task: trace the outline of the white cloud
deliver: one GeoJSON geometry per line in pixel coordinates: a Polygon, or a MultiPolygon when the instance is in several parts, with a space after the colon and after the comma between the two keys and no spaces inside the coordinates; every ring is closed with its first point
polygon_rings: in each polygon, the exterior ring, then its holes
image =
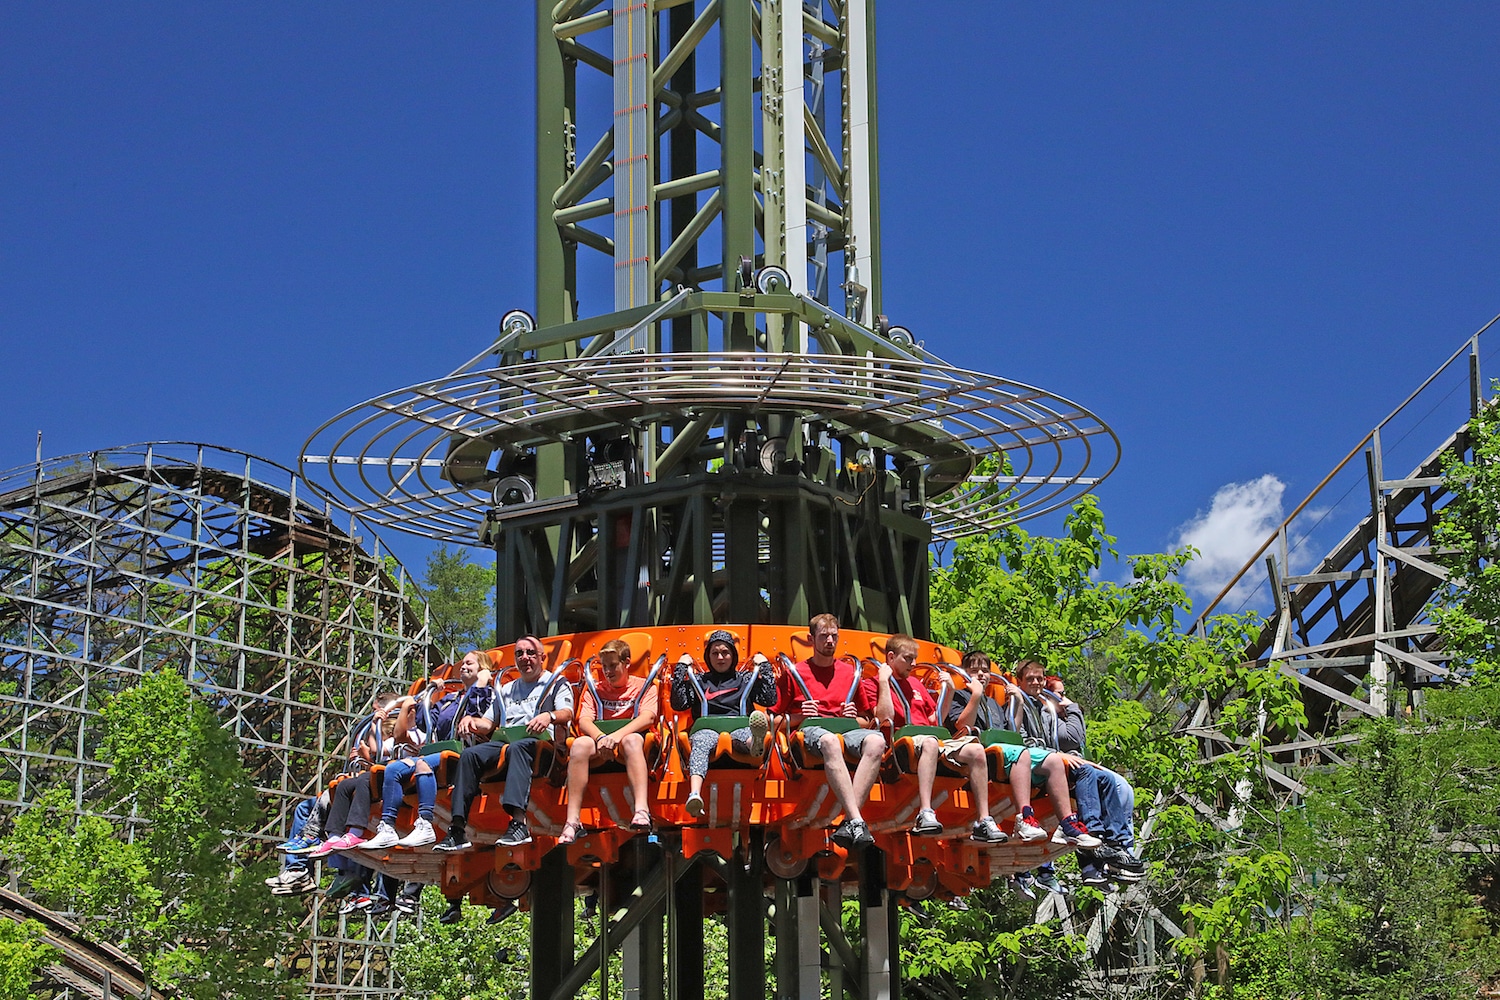
{"type": "MultiPolygon", "coordinates": [[[[1283,520],[1282,498],[1286,485],[1274,475],[1267,474],[1248,482],[1227,484],[1216,491],[1207,512],[1201,512],[1179,527],[1174,547],[1192,546],[1201,553],[1183,570],[1184,583],[1195,596],[1212,600],[1283,520]]],[[[1252,569],[1243,580],[1253,586],[1264,577],[1264,572],[1252,569]]]]}

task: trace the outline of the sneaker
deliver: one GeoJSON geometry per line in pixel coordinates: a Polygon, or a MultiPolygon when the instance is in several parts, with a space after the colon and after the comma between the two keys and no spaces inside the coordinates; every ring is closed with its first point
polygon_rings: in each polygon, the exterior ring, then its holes
{"type": "Polygon", "coordinates": [[[273,894],[282,895],[301,895],[313,892],[318,888],[318,880],[315,874],[310,870],[302,870],[295,878],[285,881],[279,889],[273,890],[273,894]]]}
{"type": "Polygon", "coordinates": [[[941,834],[943,830],[943,825],[937,818],[934,811],[930,809],[920,811],[911,833],[918,836],[933,836],[941,834]]]}
{"type": "Polygon", "coordinates": [[[1133,873],[1137,875],[1144,875],[1146,865],[1142,860],[1120,847],[1111,844],[1107,844],[1095,850],[1095,856],[1110,869],[1133,873]]]}
{"type": "Polygon", "coordinates": [[[351,896],[343,902],[338,913],[346,915],[351,914],[369,909],[376,902],[372,896],[365,894],[359,894],[351,896]]]}
{"type": "Polygon", "coordinates": [[[524,845],[532,842],[532,837],[527,824],[523,818],[515,817],[497,842],[501,846],[512,847],[524,845]]]}
{"type": "Polygon", "coordinates": [[[374,836],[364,841],[361,845],[361,849],[370,850],[386,849],[397,845],[400,838],[394,827],[388,823],[381,821],[374,836]]]}
{"type": "Polygon", "coordinates": [[[1034,883],[1028,874],[1008,877],[1008,886],[1012,892],[1024,899],[1035,902],[1036,894],[1034,883]]]}
{"type": "Polygon", "coordinates": [[[437,838],[431,823],[428,819],[419,818],[409,834],[397,841],[397,846],[405,848],[416,848],[434,844],[437,838]]]}
{"type": "Polygon", "coordinates": [[[450,828],[446,837],[441,841],[435,844],[434,850],[440,852],[453,852],[470,850],[472,846],[463,828],[455,824],[450,828]]]}
{"type": "Polygon", "coordinates": [[[1068,894],[1065,888],[1059,881],[1054,873],[1049,871],[1041,871],[1034,874],[1034,881],[1037,886],[1049,892],[1064,895],[1068,894]]]}
{"type": "Polygon", "coordinates": [[[341,873],[327,890],[326,896],[331,899],[340,899],[363,887],[363,876],[350,873],[341,873]]]}
{"type": "Polygon", "coordinates": [[[750,747],[752,755],[759,757],[764,755],[766,737],[769,731],[770,725],[769,717],[764,711],[756,710],[749,715],[749,725],[751,742],[750,747]]]}
{"type": "Polygon", "coordinates": [[[330,839],[325,841],[315,849],[310,851],[308,856],[312,858],[320,858],[336,852],[354,849],[365,843],[365,838],[359,834],[350,833],[343,836],[330,839]]]}
{"type": "Polygon", "coordinates": [[[383,917],[391,913],[394,908],[394,904],[391,900],[381,897],[374,902],[367,910],[370,916],[376,918],[383,917]]]}
{"type": "Polygon", "coordinates": [[[276,876],[264,881],[274,895],[297,895],[315,890],[318,884],[317,879],[311,870],[303,868],[285,869],[276,876]]]}
{"type": "Polygon", "coordinates": [[[448,906],[438,917],[439,922],[446,925],[451,925],[459,922],[462,918],[463,899],[461,898],[450,901],[448,906]]]}
{"type": "Polygon", "coordinates": [[[686,807],[688,814],[694,818],[698,818],[702,817],[705,811],[705,804],[702,795],[697,792],[690,794],[686,802],[686,807]]]}
{"type": "Polygon", "coordinates": [[[507,900],[505,903],[493,909],[491,914],[487,919],[486,924],[493,925],[499,924],[518,911],[519,907],[517,902],[513,900],[507,900]]]}
{"type": "Polygon", "coordinates": [[[297,855],[306,854],[311,852],[321,845],[322,841],[320,837],[314,836],[299,836],[289,840],[278,846],[276,850],[281,853],[297,855]]]}
{"type": "Polygon", "coordinates": [[[974,823],[971,834],[971,839],[979,843],[1002,844],[1008,841],[1008,836],[1001,830],[992,816],[986,816],[974,823]]]}
{"type": "Polygon", "coordinates": [[[846,820],[834,830],[831,836],[833,841],[847,849],[855,846],[872,844],[874,839],[867,826],[863,821],[846,820]]]}
{"type": "Polygon", "coordinates": [[[405,889],[398,893],[394,901],[395,910],[403,914],[414,914],[420,909],[420,898],[421,888],[419,884],[415,892],[405,889]]]}
{"type": "Polygon", "coordinates": [[[1106,892],[1113,882],[1102,869],[1094,868],[1084,870],[1081,880],[1082,886],[1106,892]]]}
{"type": "Polygon", "coordinates": [[[1089,833],[1088,829],[1079,821],[1076,815],[1070,815],[1063,818],[1054,832],[1052,838],[1053,843],[1061,845],[1070,845],[1085,849],[1094,849],[1102,846],[1102,841],[1098,838],[1089,833]]]}
{"type": "Polygon", "coordinates": [[[1146,875],[1146,865],[1143,861],[1120,848],[1107,845],[1095,852],[1106,870],[1115,880],[1124,883],[1133,883],[1141,881],[1146,875]]]}
{"type": "Polygon", "coordinates": [[[1048,835],[1034,817],[1017,816],[1014,825],[1015,835],[1025,842],[1033,842],[1045,839],[1048,835]]]}

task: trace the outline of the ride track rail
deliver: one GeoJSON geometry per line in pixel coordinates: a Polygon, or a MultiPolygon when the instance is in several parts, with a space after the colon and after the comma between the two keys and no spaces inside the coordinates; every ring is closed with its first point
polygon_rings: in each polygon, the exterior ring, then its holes
{"type": "Polygon", "coordinates": [[[81,936],[80,928],[54,911],[6,889],[0,889],[0,915],[19,924],[26,920],[37,921],[43,928],[41,940],[61,952],[61,960],[44,967],[42,975],[59,985],[97,1000],[125,997],[151,1000],[175,998],[178,994],[149,988],[140,964],[112,945],[90,941],[81,936]]]}

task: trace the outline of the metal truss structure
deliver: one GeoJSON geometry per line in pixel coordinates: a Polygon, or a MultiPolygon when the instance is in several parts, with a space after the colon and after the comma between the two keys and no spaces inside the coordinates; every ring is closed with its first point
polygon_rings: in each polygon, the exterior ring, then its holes
{"type": "Polygon", "coordinates": [[[931,539],[984,530],[1066,506],[1115,468],[1120,453],[1114,433],[1086,409],[1037,387],[944,364],[881,314],[872,5],[781,0],[631,3],[565,0],[538,4],[537,318],[514,310],[489,348],[449,375],[385,394],[330,419],[304,446],[302,470],[329,484],[361,517],[431,537],[494,547],[499,558],[498,629],[501,636],[692,622],[795,622],[831,610],[854,628],[927,633],[927,549],[931,539]],[[585,288],[614,306],[602,316],[577,315],[585,288]]]}
{"type": "MultiPolygon", "coordinates": [[[[1038,387],[945,364],[882,313],[873,0],[537,0],[537,278],[535,315],[516,309],[502,318],[499,337],[454,373],[385,394],[335,416],[309,437],[299,466],[368,521],[438,539],[493,547],[497,558],[496,632],[502,644],[518,636],[711,623],[804,625],[813,613],[834,612],[850,629],[928,634],[928,564],[931,539],[984,531],[1069,505],[1111,472],[1120,458],[1116,435],[1087,409],[1038,387]],[[581,315],[584,299],[608,304],[602,315],[581,315]]],[[[798,887],[796,907],[778,907],[780,931],[802,940],[803,971],[777,978],[779,996],[819,996],[820,964],[836,989],[871,998],[897,994],[892,891],[870,880],[858,950],[838,930],[839,901],[798,887]]],[[[621,871],[636,879],[628,918],[644,937],[627,988],[645,996],[694,996],[650,972],[660,965],[663,919],[675,941],[702,931],[704,892],[641,862],[621,871]]],[[[588,961],[573,961],[572,875],[552,853],[533,885],[533,996],[571,997],[588,961]]],[[[764,996],[764,907],[756,829],[726,867],[732,998],[764,996]]],[[[625,930],[604,924],[592,963],[619,947],[625,930]]]]}
{"type": "MultiPolygon", "coordinates": [[[[0,763],[0,808],[23,809],[47,788],[68,787],[79,812],[111,815],[103,766],[95,760],[97,711],[111,694],[134,685],[141,673],[170,666],[213,703],[227,728],[234,732],[265,809],[264,824],[244,835],[263,846],[282,840],[295,804],[324,787],[342,761],[341,745],[378,690],[404,687],[429,667],[426,613],[401,565],[353,518],[282,466],[243,453],[202,445],[157,443],[46,460],[0,475],[0,763]]],[[[314,988],[359,986],[382,994],[395,987],[390,970],[340,918],[323,918],[316,905],[308,921],[309,953],[294,958],[309,974],[314,988]]]]}
{"type": "MultiPolygon", "coordinates": [[[[1300,686],[1308,724],[1294,732],[1265,732],[1268,786],[1283,805],[1293,805],[1307,790],[1297,775],[1309,767],[1341,766],[1340,746],[1358,738],[1340,730],[1351,719],[1419,714],[1424,690],[1461,679],[1439,641],[1431,615],[1432,601],[1447,591],[1449,576],[1432,541],[1432,529],[1451,496],[1442,473],[1445,458],[1470,459],[1467,422],[1496,397],[1483,375],[1500,351],[1500,316],[1482,327],[1352,448],[1285,519],[1200,614],[1193,628],[1201,631],[1212,614],[1253,610],[1265,615],[1265,624],[1243,655],[1246,663],[1273,664],[1300,686]]],[[[1085,922],[1058,898],[1043,902],[1038,919],[1057,917],[1087,936],[1091,954],[1113,946],[1128,977],[1134,967],[1154,968],[1162,952],[1156,942],[1184,936],[1181,928],[1154,906],[1143,883],[1113,897],[1085,922]]],[[[1197,738],[1205,760],[1240,751],[1245,742],[1216,728],[1218,705],[1201,695],[1189,699],[1178,729],[1197,738]]],[[[1237,804],[1231,799],[1226,808],[1198,801],[1189,802],[1223,830],[1238,826],[1237,804]]]]}

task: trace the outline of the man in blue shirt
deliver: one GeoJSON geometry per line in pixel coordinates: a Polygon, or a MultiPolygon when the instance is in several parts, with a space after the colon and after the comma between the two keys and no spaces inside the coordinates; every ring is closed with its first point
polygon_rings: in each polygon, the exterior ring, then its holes
{"type": "Polygon", "coordinates": [[[533,763],[540,738],[546,731],[571,723],[574,709],[572,688],[563,677],[545,670],[545,651],[539,638],[527,635],[515,641],[515,655],[519,676],[501,687],[496,699],[499,718],[507,724],[519,724],[524,718],[526,737],[506,744],[485,741],[463,750],[457,763],[451,802],[452,821],[446,838],[433,849],[440,851],[462,851],[472,848],[465,831],[468,809],[477,795],[481,776],[498,763],[503,753],[506,758],[504,790],[501,803],[511,820],[497,843],[508,848],[529,843],[532,839],[525,815],[529,805],[533,763]]]}

